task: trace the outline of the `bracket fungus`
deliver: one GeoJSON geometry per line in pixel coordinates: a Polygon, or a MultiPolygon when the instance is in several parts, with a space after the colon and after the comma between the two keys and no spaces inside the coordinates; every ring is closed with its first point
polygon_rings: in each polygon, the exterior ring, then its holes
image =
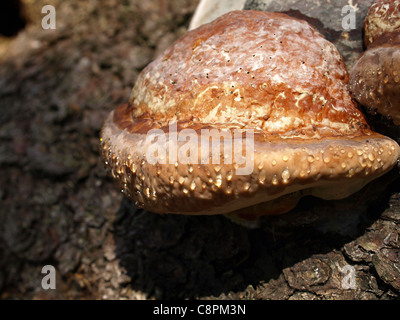
{"type": "Polygon", "coordinates": [[[371,6],[366,18],[364,22],[364,43],[367,48],[384,33],[396,31],[400,30],[400,0],[376,0],[371,6]]]}
{"type": "Polygon", "coordinates": [[[302,196],[311,195],[325,199],[342,199],[358,191],[371,181],[385,174],[396,164],[400,150],[396,142],[371,130],[347,88],[348,76],[343,60],[337,49],[306,22],[283,14],[248,10],[231,12],[188,33],[179,39],[141,72],[133,89],[129,102],[112,111],[106,121],[101,133],[102,154],[108,167],[126,195],[139,206],[153,212],[198,215],[233,214],[240,218],[254,219],[263,214],[277,214],[291,210],[302,196]],[[243,136],[253,138],[251,148],[244,148],[245,143],[234,144],[242,154],[251,154],[251,172],[238,174],[244,167],[241,161],[225,161],[229,152],[237,153],[227,142],[204,148],[200,142],[235,131],[241,132],[231,140],[243,140],[243,136]],[[152,155],[165,160],[176,152],[197,151],[191,161],[150,161],[148,155],[157,143],[165,146],[152,155]],[[204,162],[203,150],[216,152],[219,158],[204,162]],[[149,138],[149,132],[159,133],[158,138],[149,138]],[[167,148],[172,141],[178,141],[174,148],[167,148]],[[209,136],[205,139],[202,135],[207,128],[209,136]]]}
{"type": "Polygon", "coordinates": [[[364,24],[366,50],[360,57],[351,70],[350,75],[349,88],[354,98],[361,104],[366,107],[367,112],[373,115],[380,114],[393,123],[398,126],[400,125],[400,1],[395,1],[381,0],[374,3],[371,7],[364,24]]]}

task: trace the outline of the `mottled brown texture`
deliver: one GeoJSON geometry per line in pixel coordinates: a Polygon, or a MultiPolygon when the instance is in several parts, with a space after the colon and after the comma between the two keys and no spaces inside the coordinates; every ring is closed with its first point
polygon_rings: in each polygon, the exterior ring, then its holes
{"type": "Polygon", "coordinates": [[[393,121],[395,125],[400,125],[400,31],[386,33],[376,40],[360,58],[356,63],[350,73],[349,87],[352,93],[353,97],[366,107],[368,112],[372,114],[378,113],[393,121]]]}
{"type": "Polygon", "coordinates": [[[327,41],[307,23],[284,14],[255,11],[234,11],[185,35],[147,67],[139,76],[132,93],[130,101],[134,121],[147,119],[156,125],[164,126],[173,121],[182,121],[206,124],[223,124],[225,128],[232,124],[263,130],[266,135],[293,136],[297,134],[303,136],[314,136],[318,134],[334,136],[341,136],[344,132],[357,135],[364,133],[365,121],[360,111],[356,109],[345,87],[348,77],[342,58],[332,43],[327,41]]]}
{"type": "MultiPolygon", "coordinates": [[[[114,177],[120,184],[121,190],[139,206],[158,213],[209,214],[228,213],[295,193],[300,196],[312,195],[326,199],[342,199],[361,189],[364,185],[388,171],[394,166],[399,154],[399,146],[393,141],[370,130],[363,116],[347,90],[348,75],[341,56],[332,43],[326,40],[307,23],[284,14],[255,11],[234,11],[183,36],[140,73],[128,104],[120,106],[108,117],[102,131],[102,153],[114,177]],[[165,133],[169,122],[177,122],[179,133],[183,129],[193,129],[198,133],[205,128],[224,130],[254,130],[254,171],[250,174],[238,176],[235,164],[226,164],[221,158],[221,165],[172,163],[151,165],[146,155],[153,142],[145,139],[149,129],[162,129],[165,133]]],[[[283,205],[263,205],[238,215],[243,217],[268,213],[284,212],[293,208],[295,200],[283,205]]],[[[191,143],[201,144],[200,138],[196,137],[191,143]]]]}
{"type": "MultiPolygon", "coordinates": [[[[363,53],[350,71],[350,76],[349,87],[354,98],[365,107],[367,112],[373,115],[380,114],[386,122],[393,122],[394,125],[400,125],[400,18],[400,1],[396,0],[374,1],[364,22],[364,39],[367,50],[363,53]]],[[[380,121],[376,120],[378,126],[380,121]]]]}
{"type": "Polygon", "coordinates": [[[372,5],[364,22],[364,43],[367,48],[377,39],[382,35],[387,32],[391,32],[395,31],[400,30],[400,0],[376,0],[372,5]]]}
{"type": "Polygon", "coordinates": [[[271,0],[246,0],[245,9],[260,10],[270,12],[281,12],[308,22],[315,28],[329,41],[333,43],[344,58],[347,68],[350,69],[356,61],[359,55],[364,51],[363,46],[363,23],[371,5],[374,0],[298,0],[287,0],[283,1],[271,0]],[[353,27],[347,24],[354,22],[353,27]],[[350,30],[346,29],[350,26],[350,30]]]}

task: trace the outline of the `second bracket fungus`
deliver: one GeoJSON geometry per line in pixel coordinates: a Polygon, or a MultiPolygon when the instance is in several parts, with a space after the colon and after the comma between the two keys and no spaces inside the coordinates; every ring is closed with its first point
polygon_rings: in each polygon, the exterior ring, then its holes
{"type": "Polygon", "coordinates": [[[376,40],[385,33],[389,32],[400,31],[400,0],[375,0],[371,6],[367,16],[364,22],[364,43],[367,48],[376,40]]]}
{"type": "Polygon", "coordinates": [[[400,150],[396,142],[371,130],[361,112],[347,90],[348,76],[343,60],[337,49],[306,22],[282,14],[248,10],[231,12],[184,35],[142,71],[135,85],[129,102],[112,111],[106,121],[101,133],[103,158],[124,193],[139,206],[153,212],[198,215],[226,214],[236,212],[239,217],[251,219],[263,214],[283,213],[293,208],[300,197],[310,195],[326,199],[342,199],[358,191],[371,181],[385,174],[396,164],[400,150]],[[250,171],[244,172],[243,161],[235,161],[235,145],[250,163],[250,171]],[[233,144],[226,138],[216,149],[210,140],[231,134],[233,144]],[[189,161],[165,161],[177,155],[184,154],[189,161]],[[203,151],[217,152],[218,157],[204,157],[203,151]],[[150,153],[161,161],[147,158],[150,153]],[[209,140],[209,148],[201,144],[209,140]],[[250,142],[251,148],[245,148],[246,142],[250,142]],[[187,150],[196,151],[188,156],[187,150]],[[158,133],[151,138],[149,132],[158,133]],[[170,148],[176,140],[175,148],[170,148]]]}
{"type": "Polygon", "coordinates": [[[364,24],[366,50],[360,57],[350,72],[350,77],[349,86],[353,96],[359,103],[366,107],[367,112],[373,115],[377,113],[383,116],[386,120],[393,121],[394,125],[400,126],[400,1],[379,0],[372,5],[364,24]]]}

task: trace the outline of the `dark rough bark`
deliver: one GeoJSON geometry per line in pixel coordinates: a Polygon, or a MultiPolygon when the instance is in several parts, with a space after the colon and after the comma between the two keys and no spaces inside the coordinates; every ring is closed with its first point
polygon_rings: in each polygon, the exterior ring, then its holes
{"type": "MultiPolygon", "coordinates": [[[[399,207],[398,203],[399,179],[384,177],[349,199],[329,202],[310,198],[305,200],[292,212],[283,216],[266,218],[261,229],[249,230],[239,226],[222,217],[200,217],[162,216],[135,209],[131,203],[124,200],[114,222],[117,255],[128,274],[134,281],[134,288],[157,298],[186,298],[212,296],[216,298],[253,299],[377,299],[398,297],[399,262],[398,258],[399,246],[399,207]],[[354,268],[356,287],[349,291],[344,284],[346,265],[354,268]]],[[[398,175],[396,168],[391,175],[398,175]]]]}
{"type": "MultiPolygon", "coordinates": [[[[101,0],[89,3],[71,0],[54,2],[57,9],[57,31],[43,31],[40,27],[40,9],[47,1],[36,1],[29,9],[33,23],[10,43],[0,41],[0,53],[6,51],[0,67],[0,298],[52,299],[67,298],[135,299],[156,298],[271,299],[398,299],[400,294],[400,243],[400,182],[397,168],[349,199],[331,202],[310,198],[304,199],[294,211],[284,216],[266,218],[259,229],[249,230],[235,224],[222,216],[206,217],[162,216],[136,209],[131,203],[124,199],[104,170],[98,152],[98,134],[107,113],[118,104],[126,101],[138,73],[154,56],[185,31],[195,4],[190,1],[133,1],[101,0]],[[41,289],[41,268],[46,264],[55,265],[57,272],[57,290],[48,292],[41,289]],[[353,267],[357,284],[354,289],[344,289],[345,266],[353,267]]],[[[297,11],[307,12],[296,7],[305,2],[288,1],[297,11]]]]}

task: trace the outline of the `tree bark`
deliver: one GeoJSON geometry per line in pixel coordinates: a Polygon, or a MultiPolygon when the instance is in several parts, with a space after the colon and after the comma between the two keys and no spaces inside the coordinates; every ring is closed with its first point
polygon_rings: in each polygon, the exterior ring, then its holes
{"type": "MultiPolygon", "coordinates": [[[[324,201],[306,197],[293,212],[281,216],[264,218],[259,229],[251,230],[235,224],[223,216],[197,217],[158,215],[138,209],[122,196],[104,170],[98,151],[99,131],[108,112],[120,103],[126,102],[138,74],[144,66],[175,39],[185,33],[196,4],[191,1],[133,1],[122,6],[118,0],[78,1],[53,1],[57,11],[57,31],[43,31],[40,26],[42,5],[48,4],[43,0],[31,4],[32,24],[13,41],[0,44],[1,61],[0,70],[0,197],[0,297],[4,299],[83,299],[88,298],[111,299],[186,298],[239,299],[398,299],[400,292],[400,184],[398,168],[351,197],[341,201],[324,201]],[[43,291],[41,269],[45,265],[55,265],[57,274],[57,290],[43,291]]],[[[371,1],[353,1],[357,7],[357,29],[346,33],[341,28],[341,9],[348,1],[249,1],[245,8],[282,11],[307,20],[338,46],[350,67],[362,50],[361,24],[371,1]]]]}

